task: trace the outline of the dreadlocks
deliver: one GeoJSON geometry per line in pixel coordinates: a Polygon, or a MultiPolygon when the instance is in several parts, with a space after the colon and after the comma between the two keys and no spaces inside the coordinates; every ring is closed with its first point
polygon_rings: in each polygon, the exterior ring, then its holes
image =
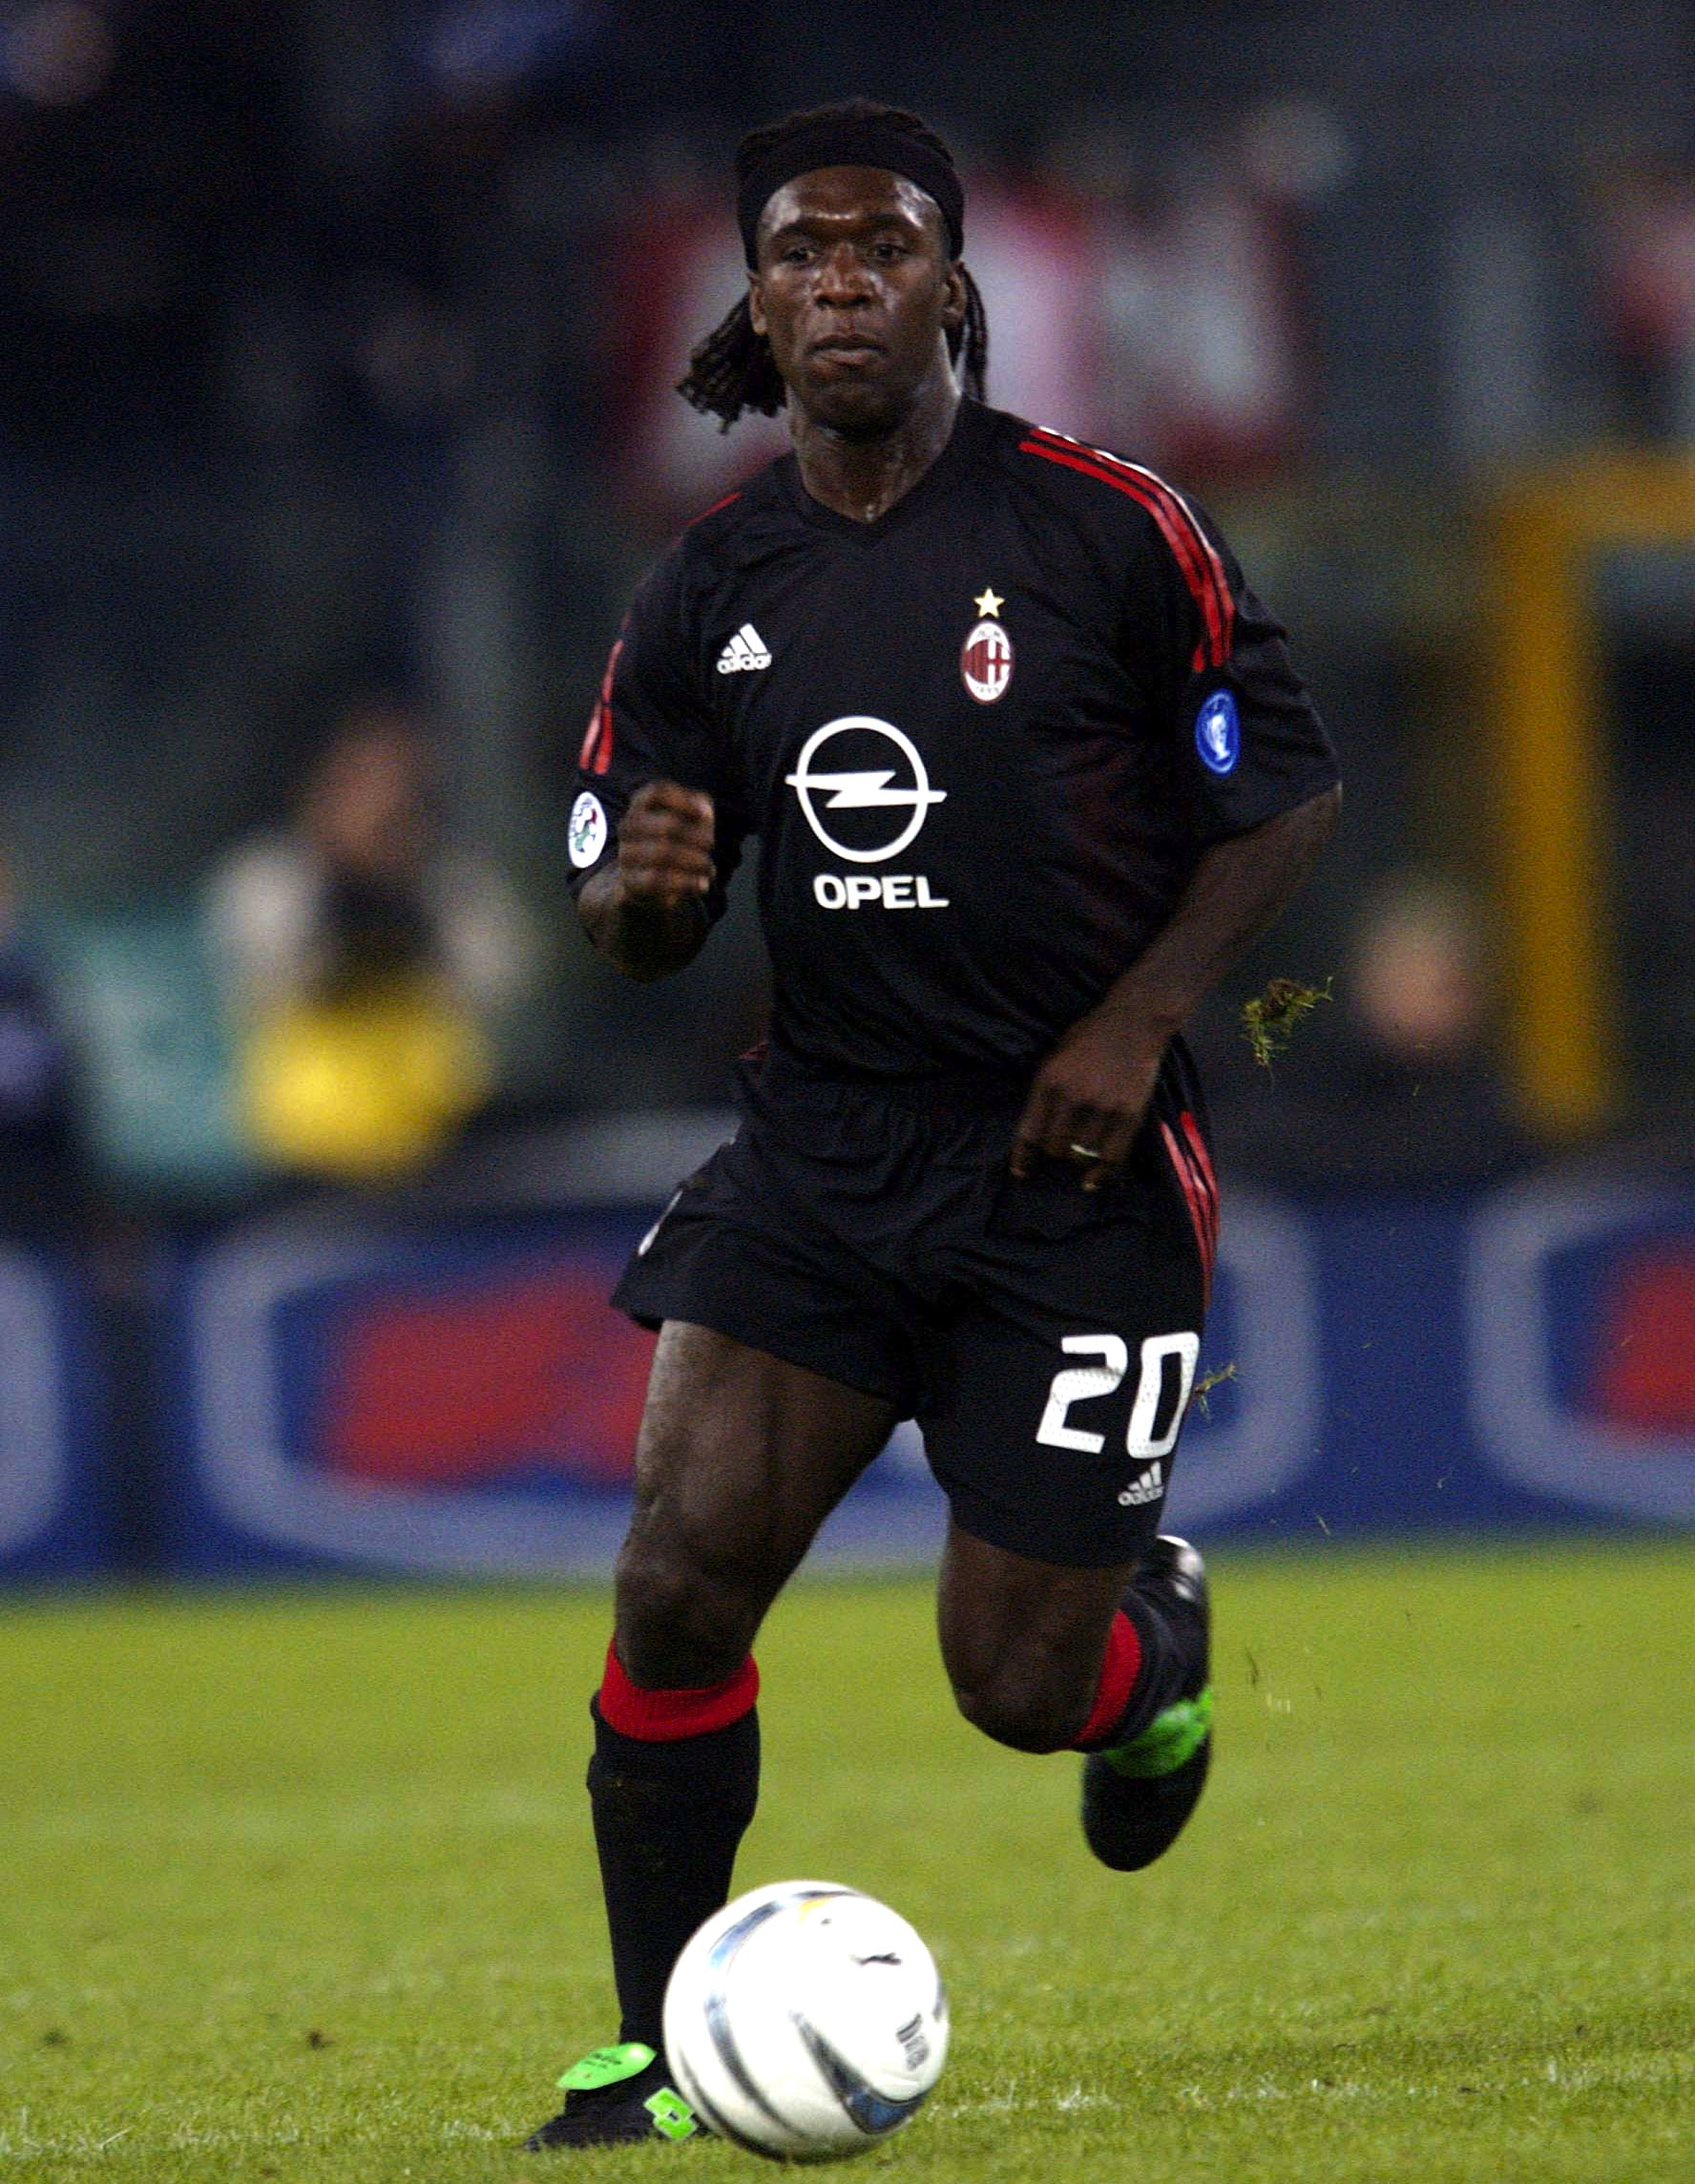
{"type": "MultiPolygon", "coordinates": [[[[948,147],[920,118],[901,109],[859,98],[796,114],[749,133],[739,146],[735,163],[744,238],[752,260],[751,236],[762,179],[784,171],[785,152],[803,142],[865,141],[865,164],[881,164],[870,147],[893,145],[898,172],[919,167],[918,180],[933,197],[940,189],[952,253],[959,255],[961,198],[948,147]]],[[[677,388],[695,409],[720,419],[725,432],[745,410],[774,416],[785,405],[786,391],[764,337],[754,330],[746,294],[691,352],[689,369],[677,388]]],[[[962,325],[947,331],[949,357],[961,373],[964,391],[980,400],[985,392],[989,334],[982,298],[968,269],[961,268],[967,304],[962,325]]],[[[811,162],[819,164],[855,163],[836,156],[811,162]]]]}

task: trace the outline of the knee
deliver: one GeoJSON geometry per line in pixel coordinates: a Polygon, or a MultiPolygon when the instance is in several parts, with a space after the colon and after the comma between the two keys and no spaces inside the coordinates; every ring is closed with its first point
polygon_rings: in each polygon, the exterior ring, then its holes
{"type": "Polygon", "coordinates": [[[619,1556],[616,1583],[616,1626],[618,1655],[633,1681],[648,1689],[687,1689],[717,1683],[734,1672],[748,1652],[765,1603],[752,1572],[739,1568],[733,1559],[712,1553],[709,1543],[656,1534],[636,1527],[619,1556]]]}
{"type": "Polygon", "coordinates": [[[1080,1732],[1089,1712],[1091,1694],[1076,1692],[1052,1677],[1017,1668],[992,1673],[971,1684],[955,1683],[955,1700],[964,1718],[994,1741],[1026,1754],[1047,1754],[1069,1748],[1080,1732]]]}

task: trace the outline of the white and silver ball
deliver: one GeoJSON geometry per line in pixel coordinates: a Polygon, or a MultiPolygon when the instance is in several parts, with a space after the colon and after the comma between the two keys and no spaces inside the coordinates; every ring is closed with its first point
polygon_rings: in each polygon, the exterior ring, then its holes
{"type": "Polygon", "coordinates": [[[662,2009],[665,2051],[676,2084],[708,2128],[747,2150],[775,2159],[806,2162],[839,2159],[868,2151],[909,2123],[935,2086],[946,2057],[949,2033],[947,2002],[931,1954],[911,1924],[882,1903],[848,1886],[790,1880],[741,1895],[705,1922],[690,1940],[673,1970],[662,2009]]]}

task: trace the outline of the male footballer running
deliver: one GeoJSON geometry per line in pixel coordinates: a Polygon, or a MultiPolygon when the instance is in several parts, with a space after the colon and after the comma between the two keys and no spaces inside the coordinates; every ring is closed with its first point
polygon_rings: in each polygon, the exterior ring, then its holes
{"type": "Polygon", "coordinates": [[[752,133],[736,160],[748,293],[695,354],[680,391],[722,421],[785,407],[794,449],[694,523],[641,585],[614,651],[585,744],[568,846],[593,944],[638,980],[680,972],[702,947],[750,834],[775,990],[768,1046],[744,1066],[739,1135],[684,1184],[624,1273],[614,1301],[659,1334],[638,1448],[636,1511],[621,1555],[589,1780],[621,2021],[617,2041],[565,2073],[566,2106],[529,2141],[533,2149],[688,2137],[703,2125],[667,2080],[660,2008],[669,1969],[694,1927],[723,1901],[759,1785],[755,1634],[828,1513],[907,1418],[951,1506],[937,1601],[942,1659],[965,1718],[1017,1751],[1082,1753],[1082,1830],[1097,1858],[1131,1871],[1166,1850],[1199,1799],[1210,1754],[1207,1595],[1200,1556],[1157,1527],[1200,1347],[1219,1220],[1203,1099],[1180,1032],[1200,999],[1290,897],[1333,827],[1339,797],[1333,754],[1272,620],[1205,516],[1147,469],[984,405],[985,315],[963,261],[964,193],[945,144],[911,115],[855,99],[752,133]]]}

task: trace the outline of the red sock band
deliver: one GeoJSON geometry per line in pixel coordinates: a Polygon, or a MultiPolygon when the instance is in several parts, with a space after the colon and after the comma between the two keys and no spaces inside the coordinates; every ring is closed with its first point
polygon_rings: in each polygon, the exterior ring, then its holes
{"type": "Polygon", "coordinates": [[[1121,1609],[1117,1612],[1109,1628],[1099,1687],[1093,1710],[1078,1734],[1074,1748],[1089,1750],[1103,1742],[1123,1717],[1140,1669],[1141,1649],[1139,1635],[1128,1615],[1121,1609]]]}
{"type": "Polygon", "coordinates": [[[669,1690],[648,1690],[636,1686],[626,1674],[613,1646],[609,1645],[603,1679],[596,1700],[601,1717],[613,1730],[638,1740],[656,1742],[673,1741],[700,1735],[729,1726],[754,1709],[759,1690],[758,1670],[750,1653],[729,1678],[713,1686],[669,1690]]]}

